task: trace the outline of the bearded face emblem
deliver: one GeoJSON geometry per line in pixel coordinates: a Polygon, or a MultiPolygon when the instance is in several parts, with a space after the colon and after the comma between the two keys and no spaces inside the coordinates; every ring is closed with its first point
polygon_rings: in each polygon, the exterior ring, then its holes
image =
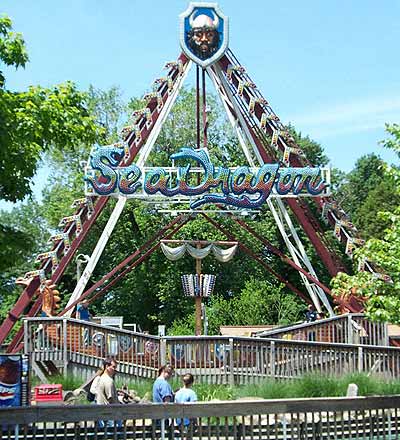
{"type": "Polygon", "coordinates": [[[221,58],[228,46],[228,18],[219,9],[217,4],[200,2],[191,2],[187,10],[180,15],[180,41],[183,52],[190,59],[203,68],[211,65],[221,58]]]}
{"type": "Polygon", "coordinates": [[[208,59],[218,50],[220,37],[218,30],[219,20],[217,15],[213,13],[213,18],[204,14],[199,15],[194,18],[194,12],[189,18],[190,29],[187,35],[188,46],[196,56],[202,60],[208,59]]]}

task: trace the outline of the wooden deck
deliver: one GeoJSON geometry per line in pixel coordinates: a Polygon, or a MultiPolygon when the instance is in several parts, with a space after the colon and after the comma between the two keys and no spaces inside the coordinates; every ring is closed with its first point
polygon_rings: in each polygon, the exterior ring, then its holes
{"type": "MultiPolygon", "coordinates": [[[[65,372],[71,371],[84,377],[90,376],[101,364],[103,357],[113,356],[118,360],[120,375],[141,378],[152,378],[156,376],[159,366],[169,362],[179,374],[191,371],[199,382],[227,384],[255,383],[266,378],[295,378],[313,372],[339,376],[347,373],[362,372],[377,374],[388,378],[400,376],[400,349],[383,345],[367,345],[359,343],[325,342],[329,335],[333,335],[336,341],[339,333],[331,330],[340,326],[348,331],[341,336],[344,342],[349,336],[349,331],[354,327],[359,334],[359,323],[356,328],[353,323],[354,317],[339,318],[326,323],[298,326],[286,329],[286,335],[298,335],[302,332],[312,333],[314,341],[284,337],[284,329],[262,338],[210,336],[192,337],[158,337],[66,318],[30,318],[25,321],[25,352],[30,355],[35,366],[51,361],[65,372]]],[[[385,330],[374,328],[370,333],[363,333],[366,341],[373,339],[377,341],[385,340],[385,330]]],[[[364,323],[362,327],[366,332],[367,325],[364,323]]]]}

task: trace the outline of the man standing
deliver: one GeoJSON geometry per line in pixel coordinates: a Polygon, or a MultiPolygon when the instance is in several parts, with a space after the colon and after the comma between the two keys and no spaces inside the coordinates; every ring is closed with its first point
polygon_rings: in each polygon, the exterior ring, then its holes
{"type": "MultiPolygon", "coordinates": [[[[172,389],[168,381],[173,375],[173,367],[169,365],[164,365],[159,368],[158,373],[159,373],[158,378],[154,381],[153,386],[153,403],[169,403],[174,401],[174,395],[172,389]]],[[[165,419],[161,420],[155,419],[153,422],[153,437],[154,435],[154,430],[159,429],[161,430],[161,438],[164,438],[165,434],[165,428],[170,426],[170,421],[165,419]]],[[[169,437],[173,439],[173,434],[171,430],[169,437]]]]}
{"type": "MultiPolygon", "coordinates": [[[[313,305],[309,304],[307,309],[306,316],[306,321],[307,323],[311,323],[317,320],[318,318],[318,314],[313,305]]],[[[308,330],[307,329],[308,339],[310,341],[316,341],[316,334],[315,330],[312,328],[308,330]]]]}
{"type": "MultiPolygon", "coordinates": [[[[97,404],[104,405],[114,404],[119,403],[117,390],[114,382],[114,378],[117,371],[117,362],[112,358],[106,358],[103,363],[104,367],[104,372],[101,376],[98,382],[97,388],[96,397],[97,404]]],[[[104,421],[102,419],[99,423],[99,427],[108,427],[121,426],[121,421],[108,420],[104,421]]]]}
{"type": "Polygon", "coordinates": [[[105,405],[119,403],[117,390],[115,386],[114,379],[117,369],[117,362],[112,358],[106,358],[103,362],[104,367],[104,371],[99,380],[97,387],[97,403],[105,405]]]}

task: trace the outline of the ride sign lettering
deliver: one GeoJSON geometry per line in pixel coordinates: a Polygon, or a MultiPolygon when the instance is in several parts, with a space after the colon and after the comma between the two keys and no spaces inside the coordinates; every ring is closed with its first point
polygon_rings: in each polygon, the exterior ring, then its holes
{"type": "Polygon", "coordinates": [[[137,165],[119,166],[120,161],[124,154],[123,148],[116,144],[111,146],[100,147],[92,151],[86,169],[85,178],[87,195],[139,197],[159,196],[167,198],[185,197],[190,198],[190,208],[195,209],[207,204],[224,204],[246,209],[253,209],[258,208],[272,195],[280,197],[286,197],[303,195],[316,196],[326,193],[329,184],[322,178],[320,169],[308,167],[301,168],[283,167],[278,164],[265,164],[259,168],[251,168],[247,166],[232,168],[214,165],[205,149],[182,148],[176,153],[172,154],[170,158],[175,161],[196,162],[196,168],[192,168],[191,162],[175,168],[154,167],[141,169],[137,165]],[[200,181],[194,179],[194,171],[200,176],[200,181]]]}

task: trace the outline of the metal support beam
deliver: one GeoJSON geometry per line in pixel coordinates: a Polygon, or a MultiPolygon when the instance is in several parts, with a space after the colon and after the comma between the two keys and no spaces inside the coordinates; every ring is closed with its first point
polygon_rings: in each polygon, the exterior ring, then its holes
{"type": "Polygon", "coordinates": [[[177,232],[188,221],[189,217],[180,216],[156,234],[136,251],[128,257],[114,269],[103,277],[89,289],[81,295],[81,297],[61,312],[59,316],[62,316],[74,307],[81,299],[89,297],[93,292],[97,290],[107,281],[109,281],[107,285],[94,295],[91,299],[92,301],[102,295],[119,280],[132,270],[135,267],[143,261],[157,249],[159,245],[159,242],[155,245],[145,252],[145,249],[155,241],[163,238],[169,238],[177,232]],[[183,219],[183,222],[173,229],[173,231],[165,235],[169,229],[183,219]],[[130,262],[139,256],[138,261],[130,262]],[[118,273],[122,268],[126,268],[122,272],[118,273]],[[144,255],[140,256],[144,251],[144,255]],[[128,267],[128,263],[132,263],[128,267]]]}
{"type": "Polygon", "coordinates": [[[237,241],[240,249],[242,250],[258,262],[269,272],[276,278],[293,292],[305,301],[309,302],[308,297],[301,291],[283,277],[278,273],[273,270],[263,259],[254,252],[243,243],[236,238],[232,233],[228,231],[221,225],[213,219],[211,219],[207,214],[202,214],[202,216],[224,234],[229,240],[233,241],[237,241]]]}
{"type": "MultiPolygon", "coordinates": [[[[307,255],[303,245],[296,231],[288,213],[282,201],[280,200],[274,201],[268,198],[267,203],[274,217],[276,223],[279,229],[287,247],[294,262],[301,267],[305,266],[306,270],[315,278],[318,280],[317,275],[307,255]],[[274,202],[277,204],[274,207],[274,202]],[[294,242],[291,241],[291,237],[294,242]]],[[[301,272],[299,272],[301,278],[318,312],[322,312],[320,301],[321,300],[329,314],[329,318],[335,316],[335,314],[324,291],[317,284],[313,283],[301,272]]]]}
{"type": "MultiPolygon", "coordinates": [[[[88,262],[83,273],[76,286],[67,304],[68,311],[66,316],[71,316],[73,310],[69,307],[80,298],[96,266],[122,212],[126,202],[126,197],[119,197],[117,204],[114,209],[88,262]]],[[[173,105],[182,87],[184,81],[190,69],[191,61],[185,65],[183,73],[174,86],[173,90],[169,95],[158,116],[144,145],[141,149],[136,164],[139,167],[143,167],[151,151],[163,125],[170,112],[173,105]]]]}
{"type": "MultiPolygon", "coordinates": [[[[213,69],[209,69],[209,74],[215,85],[220,95],[223,104],[228,114],[228,116],[234,130],[239,131],[236,126],[239,125],[241,128],[240,132],[243,133],[246,139],[239,140],[245,155],[249,162],[250,166],[255,165],[247,148],[247,142],[251,145],[254,153],[260,165],[265,164],[265,159],[258,145],[256,139],[243,115],[241,109],[237,104],[235,98],[223,73],[221,68],[217,64],[213,69]]],[[[290,241],[284,225],[270,199],[267,204],[271,210],[278,227],[292,257],[297,266],[302,266],[299,256],[310,274],[317,279],[317,276],[307,255],[298,235],[291,222],[288,226],[295,241],[295,244],[290,241]]],[[[299,272],[303,282],[317,310],[321,312],[320,297],[330,316],[334,315],[332,308],[324,292],[317,286],[309,281],[303,273],[299,272]]],[[[279,199],[278,209],[283,211],[284,207],[283,202],[279,199]]],[[[287,215],[284,220],[290,219],[291,218],[287,215]]]]}

